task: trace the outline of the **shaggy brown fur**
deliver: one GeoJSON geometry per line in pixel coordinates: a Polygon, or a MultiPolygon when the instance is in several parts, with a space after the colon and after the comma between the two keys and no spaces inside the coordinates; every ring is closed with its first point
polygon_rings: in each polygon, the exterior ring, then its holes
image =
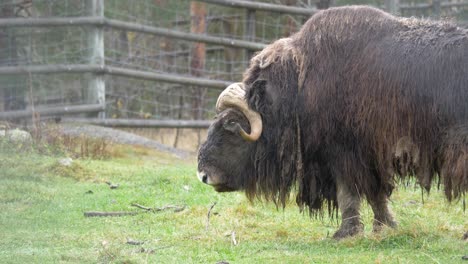
{"type": "Polygon", "coordinates": [[[447,129],[442,137],[442,142],[437,152],[437,171],[442,182],[445,194],[449,201],[460,199],[468,189],[468,124],[451,127],[452,128],[447,129]]]}
{"type": "Polygon", "coordinates": [[[395,172],[400,175],[398,176],[404,177],[410,175],[415,175],[419,167],[419,148],[413,141],[410,137],[404,136],[398,140],[396,145],[394,154],[392,158],[393,168],[395,172]]]}
{"type": "MultiPolygon", "coordinates": [[[[362,230],[359,218],[359,202],[363,197],[370,203],[374,212],[374,228],[384,225],[396,226],[386,201],[394,188],[394,173],[389,173],[392,163],[391,158],[400,138],[407,136],[416,142],[419,150],[418,168],[414,175],[422,185],[429,190],[436,168],[437,151],[441,141],[448,143],[450,136],[442,140],[444,131],[457,124],[468,124],[468,31],[446,23],[395,17],[370,7],[351,6],[320,11],[309,19],[298,33],[269,45],[252,59],[243,81],[248,88],[246,98],[251,108],[261,114],[263,122],[263,133],[256,143],[230,143],[235,135],[224,135],[218,124],[230,119],[229,115],[218,118],[212,128],[212,132],[200,153],[199,170],[207,170],[210,166],[224,172],[226,184],[240,182],[237,189],[244,189],[249,197],[262,197],[284,205],[291,191],[297,187],[297,203],[302,208],[308,208],[311,213],[321,213],[325,204],[331,212],[339,206],[343,218],[342,225],[334,236],[339,238],[354,234],[362,230]],[[208,157],[209,148],[225,149],[231,152],[229,160],[242,169],[242,173],[232,172],[217,164],[228,157],[208,157]],[[241,161],[245,156],[249,156],[248,161],[241,161]]],[[[454,137],[453,147],[441,147],[444,159],[441,169],[448,198],[457,197],[468,190],[462,170],[466,168],[465,159],[457,156],[465,148],[459,137],[454,137]],[[457,164],[456,172],[447,170],[457,164]]]]}
{"type": "MultiPolygon", "coordinates": [[[[365,197],[371,203],[383,194],[390,195],[395,181],[387,169],[392,166],[387,158],[392,155],[398,140],[407,135],[418,140],[418,157],[412,160],[419,168],[415,174],[422,186],[429,190],[435,172],[434,155],[444,128],[456,123],[466,123],[468,119],[468,31],[446,23],[394,17],[376,9],[365,7],[342,7],[319,12],[310,19],[297,34],[272,44],[252,59],[251,65],[245,74],[244,83],[251,85],[260,79],[266,80],[268,85],[263,90],[250,88],[249,97],[251,107],[262,114],[265,126],[262,145],[267,146],[269,155],[257,156],[257,195],[269,196],[282,202],[288,197],[282,191],[290,189],[294,181],[299,183],[298,203],[301,207],[307,205],[311,211],[320,210],[324,201],[337,206],[336,181],[342,181],[345,186],[352,186],[349,196],[365,197]],[[291,165],[295,159],[295,137],[285,136],[294,126],[294,114],[299,114],[302,139],[301,144],[305,169],[303,178],[297,179],[298,174],[291,165]],[[272,98],[270,104],[260,101],[260,92],[272,98]],[[289,155],[280,158],[271,156],[289,150],[289,155]]],[[[394,225],[389,213],[382,217],[390,220],[385,224],[394,225]]],[[[457,186],[447,185],[451,192],[457,186]]],[[[409,150],[408,154],[415,153],[416,149],[409,150]]],[[[458,191],[467,191],[465,185],[458,191]]]]}

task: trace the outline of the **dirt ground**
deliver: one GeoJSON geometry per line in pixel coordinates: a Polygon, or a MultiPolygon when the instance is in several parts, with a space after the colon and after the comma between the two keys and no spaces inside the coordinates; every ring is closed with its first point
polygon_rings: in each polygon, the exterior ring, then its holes
{"type": "MultiPolygon", "coordinates": [[[[76,136],[80,136],[84,135],[94,138],[103,138],[121,144],[129,144],[145,146],[166,152],[169,152],[181,157],[191,156],[195,155],[198,151],[200,144],[206,140],[207,136],[207,129],[176,129],[166,128],[162,129],[154,128],[114,128],[71,122],[63,122],[56,124],[53,122],[43,122],[44,129],[54,131],[58,129],[65,134],[76,136]]],[[[12,129],[17,127],[21,129],[31,130],[31,124],[27,123],[23,124],[9,124],[4,122],[0,122],[0,130],[2,125],[8,129],[12,129]]]]}
{"type": "Polygon", "coordinates": [[[119,128],[119,130],[125,131],[134,134],[150,139],[154,140],[168,146],[179,149],[187,151],[192,153],[196,153],[199,147],[199,145],[205,141],[207,136],[207,129],[179,129],[179,131],[176,129],[167,129],[145,128],[119,128]],[[179,134],[177,138],[177,133],[179,134]]]}
{"type": "Polygon", "coordinates": [[[171,153],[182,158],[195,155],[198,149],[199,142],[203,142],[206,138],[206,130],[186,129],[180,129],[178,134],[176,129],[152,129],[148,128],[142,129],[118,129],[85,124],[67,123],[61,123],[60,128],[61,132],[65,134],[79,136],[84,135],[95,138],[103,138],[121,144],[126,144],[139,145],[156,149],[162,151],[171,153]]]}

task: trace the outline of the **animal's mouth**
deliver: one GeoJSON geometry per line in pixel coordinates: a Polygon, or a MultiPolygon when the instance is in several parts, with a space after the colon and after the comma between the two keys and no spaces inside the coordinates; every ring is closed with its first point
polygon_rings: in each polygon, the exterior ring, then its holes
{"type": "Polygon", "coordinates": [[[232,192],[237,190],[233,188],[225,185],[215,185],[213,186],[216,192],[232,192]]]}
{"type": "Polygon", "coordinates": [[[199,172],[201,171],[197,171],[197,178],[202,182],[206,184],[208,184],[208,175],[203,171],[199,172]]]}
{"type": "Polygon", "coordinates": [[[217,192],[232,192],[237,190],[223,183],[220,183],[218,179],[215,175],[209,174],[204,171],[198,171],[197,174],[198,179],[202,182],[213,187],[217,192]]]}
{"type": "Polygon", "coordinates": [[[197,176],[200,181],[206,184],[214,186],[219,184],[217,180],[217,177],[214,177],[213,175],[206,172],[202,170],[203,171],[197,171],[197,176]]]}

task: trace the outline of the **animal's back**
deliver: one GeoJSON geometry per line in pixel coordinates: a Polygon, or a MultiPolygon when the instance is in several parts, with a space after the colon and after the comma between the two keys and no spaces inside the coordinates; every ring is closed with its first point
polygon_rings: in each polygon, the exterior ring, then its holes
{"type": "Polygon", "coordinates": [[[384,175],[386,170],[389,153],[393,150],[397,140],[405,135],[414,138],[421,151],[421,182],[430,182],[433,174],[432,164],[437,143],[443,130],[455,124],[468,122],[468,48],[468,31],[448,23],[395,17],[370,7],[343,7],[328,10],[313,16],[294,37],[297,47],[305,54],[302,68],[307,73],[303,84],[304,116],[318,116],[317,122],[309,132],[320,140],[308,145],[315,147],[325,142],[349,142],[350,135],[360,142],[351,143],[373,154],[368,162],[384,175]]]}

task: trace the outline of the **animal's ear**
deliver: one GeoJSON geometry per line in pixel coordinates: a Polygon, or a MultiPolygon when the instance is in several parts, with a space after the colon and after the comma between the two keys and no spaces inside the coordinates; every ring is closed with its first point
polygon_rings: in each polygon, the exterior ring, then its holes
{"type": "Polygon", "coordinates": [[[265,80],[256,80],[252,85],[247,95],[248,97],[248,101],[250,106],[254,108],[254,110],[262,112],[261,110],[263,107],[263,103],[265,100],[265,93],[267,81],[265,80]]]}

